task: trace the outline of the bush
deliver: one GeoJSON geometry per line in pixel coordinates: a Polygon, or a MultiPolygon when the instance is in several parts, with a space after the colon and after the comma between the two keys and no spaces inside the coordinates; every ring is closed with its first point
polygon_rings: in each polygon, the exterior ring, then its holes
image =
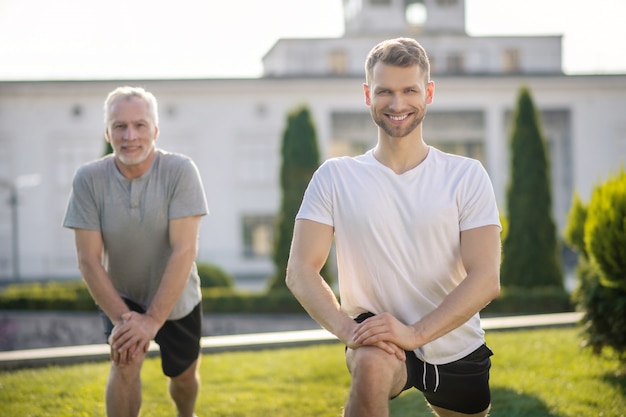
{"type": "Polygon", "coordinates": [[[618,175],[595,188],[588,208],[575,196],[569,216],[566,231],[566,241],[580,252],[577,272],[578,284],[572,298],[578,308],[584,312],[583,320],[584,326],[584,345],[591,347],[596,354],[600,354],[605,346],[613,348],[622,363],[626,365],[626,173],[622,170],[618,175]]]}
{"type": "Polygon", "coordinates": [[[305,312],[297,300],[286,290],[281,291],[277,290],[271,291],[267,293],[249,293],[226,288],[202,288],[203,308],[203,312],[208,313],[253,313],[264,314],[268,313],[277,314],[304,314],[305,312]]]}
{"type": "Polygon", "coordinates": [[[500,296],[492,301],[482,312],[483,315],[507,315],[556,313],[573,311],[574,308],[570,300],[570,296],[564,289],[553,286],[528,288],[524,287],[511,287],[502,287],[500,296]]]}
{"type": "Polygon", "coordinates": [[[626,292],[620,289],[603,286],[600,279],[600,273],[596,266],[590,263],[586,258],[582,258],[577,271],[579,284],[573,295],[578,307],[584,311],[583,321],[584,325],[584,338],[583,345],[591,348],[595,354],[600,354],[606,346],[612,347],[618,354],[622,362],[626,362],[626,292]]]}
{"type": "Polygon", "coordinates": [[[587,217],[584,228],[586,248],[591,260],[596,263],[601,273],[600,277],[602,284],[608,287],[616,287],[626,290],[626,171],[622,170],[618,175],[610,179],[595,189],[587,212],[587,217]]]}
{"type": "Polygon", "coordinates": [[[13,284],[7,287],[4,291],[0,293],[0,309],[13,310],[57,310],[84,311],[97,310],[96,305],[91,296],[85,284],[82,280],[75,280],[71,281],[51,281],[43,283],[35,282],[36,283],[13,284]]]}
{"type": "Polygon", "coordinates": [[[201,288],[221,287],[232,288],[234,285],[233,277],[218,266],[206,263],[197,263],[197,267],[201,288]]]}
{"type": "MultiPolygon", "coordinates": [[[[12,285],[0,293],[0,310],[46,310],[69,311],[93,311],[98,310],[83,281],[69,281],[57,282],[51,281],[46,283],[25,283],[12,285]]],[[[276,290],[265,293],[251,293],[231,287],[202,287],[203,311],[207,313],[287,314],[306,314],[305,310],[288,290],[276,290]]],[[[520,288],[503,288],[501,296],[486,307],[483,313],[488,315],[552,313],[556,312],[573,311],[566,292],[553,287],[532,289],[520,288]]]]}

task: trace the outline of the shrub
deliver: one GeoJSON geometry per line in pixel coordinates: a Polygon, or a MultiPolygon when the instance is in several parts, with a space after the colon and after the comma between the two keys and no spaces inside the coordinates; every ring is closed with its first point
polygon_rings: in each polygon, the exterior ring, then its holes
{"type": "Polygon", "coordinates": [[[68,310],[73,311],[92,310],[96,310],[96,305],[88,291],[85,283],[81,280],[73,280],[71,281],[51,281],[43,283],[37,282],[32,283],[14,284],[7,287],[4,291],[0,293],[0,309],[19,310],[68,310]]]}
{"type": "Polygon", "coordinates": [[[265,293],[248,293],[227,288],[202,288],[203,308],[203,313],[252,313],[263,314],[270,313],[275,314],[282,313],[304,314],[305,312],[297,300],[286,290],[280,291],[276,290],[265,293]]]}
{"type": "Polygon", "coordinates": [[[234,285],[233,277],[218,266],[206,263],[197,263],[197,268],[201,287],[205,288],[214,287],[221,287],[232,288],[234,285]]]}
{"type": "Polygon", "coordinates": [[[590,204],[586,207],[575,194],[568,220],[565,237],[568,243],[577,249],[580,253],[577,271],[578,285],[572,297],[578,308],[584,312],[583,320],[584,326],[584,344],[592,348],[595,353],[601,353],[604,347],[611,347],[626,366],[626,175],[623,170],[618,175],[595,187],[590,204]]]}
{"type": "Polygon", "coordinates": [[[571,207],[568,215],[566,227],[564,233],[566,243],[572,248],[583,256],[588,257],[585,245],[584,231],[587,214],[587,209],[577,192],[575,192],[573,198],[571,207]]]}
{"type": "Polygon", "coordinates": [[[596,263],[601,273],[600,277],[602,284],[608,287],[616,287],[626,290],[626,172],[622,169],[620,173],[595,189],[587,213],[587,218],[584,228],[586,249],[592,261],[596,263]]]}
{"type": "Polygon", "coordinates": [[[562,288],[552,286],[531,288],[506,286],[502,288],[500,296],[487,305],[481,314],[486,315],[499,315],[538,314],[567,312],[575,310],[570,300],[570,295],[562,288]]]}

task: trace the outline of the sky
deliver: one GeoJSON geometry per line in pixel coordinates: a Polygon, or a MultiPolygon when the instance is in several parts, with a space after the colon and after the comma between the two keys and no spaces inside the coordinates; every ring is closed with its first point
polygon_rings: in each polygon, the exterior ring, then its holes
{"type": "MultiPolygon", "coordinates": [[[[0,80],[115,79],[193,78],[256,78],[262,74],[262,57],[279,38],[330,38],[343,36],[342,0],[54,0],[0,0],[0,80]]],[[[475,36],[520,35],[563,35],[563,69],[567,74],[626,73],[626,0],[466,0],[466,27],[468,34],[475,36]]]]}

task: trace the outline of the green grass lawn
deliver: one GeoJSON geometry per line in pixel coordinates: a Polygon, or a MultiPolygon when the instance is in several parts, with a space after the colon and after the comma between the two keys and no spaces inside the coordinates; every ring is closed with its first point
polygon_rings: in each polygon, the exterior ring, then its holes
{"type": "MultiPolygon", "coordinates": [[[[487,342],[495,352],[492,369],[493,417],[626,417],[626,376],[616,377],[617,361],[607,356],[597,357],[579,348],[580,341],[575,328],[488,332],[487,342]]],[[[197,410],[200,417],[240,416],[245,417],[280,417],[284,416],[313,417],[338,417],[349,387],[349,376],[345,368],[342,344],[337,344],[248,352],[238,352],[204,355],[201,363],[202,388],[197,410]]],[[[103,392],[108,372],[108,363],[91,363],[79,365],[14,371],[0,373],[0,416],[56,416],[104,416],[103,392]]],[[[174,417],[175,410],[167,395],[166,382],[161,374],[159,358],[146,360],[143,371],[144,393],[142,416],[174,417]]],[[[405,393],[392,402],[392,417],[422,417],[431,416],[420,393],[414,390],[405,393]]]]}

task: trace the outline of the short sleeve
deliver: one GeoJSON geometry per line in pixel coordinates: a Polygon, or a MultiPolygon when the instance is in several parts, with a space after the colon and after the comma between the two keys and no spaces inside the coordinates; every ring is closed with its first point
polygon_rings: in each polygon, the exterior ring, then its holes
{"type": "Polygon", "coordinates": [[[77,171],[74,177],[71,191],[64,219],[63,226],[67,228],[73,228],[93,230],[101,230],[100,220],[94,191],[87,166],[82,166],[77,171]]]}
{"type": "Polygon", "coordinates": [[[461,231],[488,225],[496,225],[501,228],[498,209],[492,184],[486,171],[479,161],[474,161],[465,179],[460,198],[461,202],[460,208],[459,225],[461,231]]]}
{"type": "Polygon", "coordinates": [[[314,174],[306,189],[301,206],[296,216],[296,219],[305,219],[314,221],[334,227],[332,197],[332,188],[330,168],[330,164],[327,160],[324,164],[322,164],[314,174]]]}
{"type": "Polygon", "coordinates": [[[189,158],[184,158],[179,167],[178,174],[174,186],[171,201],[170,199],[168,218],[172,219],[191,216],[203,215],[207,215],[209,211],[200,174],[194,162],[189,158]]]}

